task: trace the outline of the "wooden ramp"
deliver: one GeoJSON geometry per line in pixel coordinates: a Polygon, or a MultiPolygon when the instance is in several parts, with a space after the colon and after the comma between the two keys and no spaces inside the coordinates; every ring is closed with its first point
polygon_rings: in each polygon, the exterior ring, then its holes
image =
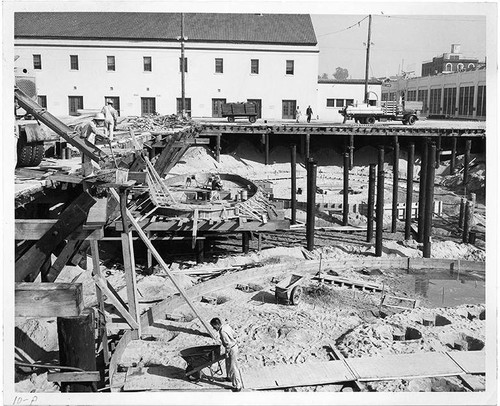
{"type": "Polygon", "coordinates": [[[347,358],[343,361],[333,361],[314,363],[280,365],[247,370],[242,372],[243,385],[247,389],[257,390],[303,386],[330,384],[356,380],[367,381],[419,378],[439,376],[448,376],[461,375],[467,373],[485,373],[485,353],[481,351],[473,351],[469,352],[456,352],[452,353],[436,352],[405,354],[360,358],[347,358]]]}

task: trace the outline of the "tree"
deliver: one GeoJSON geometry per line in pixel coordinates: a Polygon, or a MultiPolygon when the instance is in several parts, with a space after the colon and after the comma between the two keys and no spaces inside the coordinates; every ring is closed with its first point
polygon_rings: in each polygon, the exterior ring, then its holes
{"type": "Polygon", "coordinates": [[[340,80],[345,80],[349,77],[349,73],[347,69],[345,68],[338,67],[337,66],[336,71],[333,75],[335,79],[340,80]]]}
{"type": "Polygon", "coordinates": [[[327,73],[323,73],[320,78],[323,79],[328,79],[328,74],[327,73]]]}

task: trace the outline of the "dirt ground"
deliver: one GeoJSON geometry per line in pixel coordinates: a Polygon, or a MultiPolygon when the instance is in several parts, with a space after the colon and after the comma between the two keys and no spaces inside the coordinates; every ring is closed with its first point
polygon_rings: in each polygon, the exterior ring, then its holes
{"type": "MultiPolygon", "coordinates": [[[[440,307],[438,300],[421,288],[422,275],[408,274],[400,270],[375,270],[369,274],[346,268],[341,277],[383,284],[386,293],[420,300],[420,308],[379,317],[380,294],[322,285],[306,276],[303,300],[296,306],[276,305],[274,295],[275,279],[268,277],[253,281],[251,293],[228,287],[213,293],[217,300],[217,305],[201,302],[196,304],[205,315],[227,320],[237,333],[241,344],[240,359],[243,371],[255,367],[329,360],[329,346],[334,345],[347,357],[427,351],[452,351],[456,342],[466,341],[471,349],[481,349],[485,339],[484,296],[484,275],[472,275],[463,284],[472,300],[440,307]],[[416,329],[422,337],[398,343],[392,339],[394,330],[416,329]],[[439,316],[442,325],[431,327],[423,326],[422,318],[439,316]]],[[[462,189],[458,175],[450,175],[447,161],[437,170],[435,198],[443,201],[443,214],[434,218],[432,257],[484,261],[485,208],[484,204],[485,174],[484,157],[478,155],[470,172],[472,179],[469,190],[477,194],[477,206],[474,221],[478,237],[475,245],[462,244],[457,225],[462,189]]],[[[204,171],[234,173],[255,180],[272,181],[275,198],[290,198],[290,180],[289,149],[279,146],[271,150],[271,165],[264,165],[262,151],[251,142],[244,140],[217,162],[206,147],[192,147],[171,171],[172,175],[204,171]]],[[[145,333],[152,336],[151,340],[139,340],[129,345],[120,361],[122,365],[161,365],[176,367],[181,380],[186,365],[178,352],[185,347],[213,344],[213,340],[200,334],[203,328],[186,304],[175,312],[185,316],[184,321],[157,320],[145,333]]],[[[268,234],[263,237],[263,250],[245,255],[237,254],[241,250],[237,238],[218,242],[219,254],[206,257],[210,263],[196,265],[193,260],[178,261],[171,268],[181,271],[214,267],[246,266],[275,263],[290,263],[290,271],[307,261],[302,248],[305,242],[303,229],[284,234],[268,234]]],[[[25,320],[16,324],[16,335],[25,342],[23,353],[17,358],[48,362],[57,359],[57,337],[54,320],[25,320]],[[37,343],[31,349],[29,342],[37,343]]],[[[365,242],[365,234],[342,234],[324,231],[316,235],[317,249],[309,254],[308,258],[340,259],[373,256],[374,246],[365,242]]],[[[311,151],[318,161],[318,186],[326,192],[316,196],[317,202],[342,203],[342,172],[340,157],[333,148],[311,151]]],[[[468,391],[457,377],[377,382],[366,385],[366,391],[468,391]]],[[[368,186],[368,164],[374,163],[374,148],[364,147],[355,152],[349,187],[360,193],[349,196],[349,203],[366,203],[368,186]]],[[[155,300],[163,299],[175,293],[174,287],[161,271],[151,275],[138,274],[138,288],[142,311],[155,300]]],[[[383,257],[422,257],[421,248],[414,240],[403,241],[404,222],[398,221],[398,233],[385,235],[383,257]]],[[[85,306],[96,306],[95,288],[89,271],[67,266],[59,276],[58,282],[82,282],[85,306]]],[[[19,374],[16,378],[16,391],[57,391],[59,387],[46,381],[45,374],[19,374]]],[[[122,297],[126,299],[123,272],[118,264],[112,267],[101,265],[101,270],[122,297]]],[[[398,202],[405,202],[406,159],[401,153],[398,202]]],[[[323,227],[339,223],[340,216],[335,213],[319,213],[316,225],[323,227]]],[[[385,164],[385,203],[390,204],[392,197],[392,166],[385,164]]],[[[338,391],[341,385],[328,385],[295,389],[302,391],[338,391]]],[[[197,278],[179,274],[177,279],[185,289],[200,282],[197,278]]],[[[297,168],[297,186],[305,191],[305,170],[302,164],[297,168]]],[[[366,219],[361,213],[350,213],[350,225],[366,225],[366,219]]],[[[423,277],[427,282],[449,280],[444,274],[423,277]]],[[[413,200],[418,202],[418,182],[415,182],[413,200]]],[[[298,211],[298,221],[305,221],[305,212],[298,211]]],[[[390,224],[390,213],[385,213],[384,222],[390,224]]],[[[305,201],[305,192],[297,196],[299,201],[305,201]]],[[[108,317],[112,315],[113,308],[107,305],[108,317]]],[[[415,180],[419,171],[418,164],[415,169],[415,180]]],[[[387,153],[385,162],[392,162],[387,153]]],[[[251,249],[257,248],[253,239],[251,249]]]]}

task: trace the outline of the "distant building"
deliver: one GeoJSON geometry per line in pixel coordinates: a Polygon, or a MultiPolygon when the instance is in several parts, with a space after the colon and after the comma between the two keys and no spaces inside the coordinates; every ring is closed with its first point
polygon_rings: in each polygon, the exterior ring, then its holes
{"type": "Polygon", "coordinates": [[[451,44],[451,53],[445,53],[438,57],[434,57],[432,61],[422,63],[422,76],[431,76],[443,73],[450,73],[476,69],[479,65],[479,60],[476,58],[470,58],[464,57],[460,51],[460,44],[451,44]]]}
{"type": "MultiPolygon", "coordinates": [[[[338,112],[347,105],[353,105],[364,102],[364,93],[365,79],[359,79],[336,80],[326,79],[319,79],[317,84],[318,88],[318,95],[317,108],[313,115],[318,115],[320,119],[335,122],[342,122],[344,117],[338,112]]],[[[369,100],[373,103],[381,100],[381,89],[382,81],[370,79],[368,83],[369,100]]]]}
{"type": "MultiPolygon", "coordinates": [[[[181,13],[24,12],[15,14],[14,49],[19,57],[15,63],[18,68],[28,68],[35,72],[39,97],[51,113],[60,116],[77,114],[78,109],[100,109],[107,99],[111,99],[121,115],[139,115],[152,113],[171,114],[181,111],[181,72],[183,64],[180,57],[181,13]]],[[[243,14],[185,13],[184,17],[185,55],[185,86],[186,110],[194,117],[221,117],[221,103],[252,101],[257,105],[260,117],[272,119],[293,119],[298,104],[304,112],[309,103],[316,110],[319,48],[310,16],[289,14],[243,14]]]]}

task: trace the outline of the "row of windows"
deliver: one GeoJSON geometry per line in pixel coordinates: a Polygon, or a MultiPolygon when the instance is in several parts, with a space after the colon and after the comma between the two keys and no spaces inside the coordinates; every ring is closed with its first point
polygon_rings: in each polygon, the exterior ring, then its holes
{"type": "MultiPolygon", "coordinates": [[[[153,68],[152,56],[143,56],[143,68],[144,72],[152,72],[153,68]]],[[[116,71],[116,61],[115,56],[107,56],[106,61],[107,71],[116,71]]],[[[33,68],[36,70],[42,70],[42,60],[40,54],[33,54],[33,68]]],[[[259,74],[259,59],[250,59],[250,74],[259,74]]],[[[215,73],[224,73],[224,63],[223,58],[215,58],[215,73]]],[[[79,64],[78,55],[70,55],[70,70],[79,70],[79,64]]],[[[286,60],[286,64],[285,71],[287,75],[294,75],[294,60],[286,60]]],[[[188,72],[188,58],[184,57],[184,72],[188,72]]],[[[182,58],[179,58],[179,71],[182,72],[183,68],[182,58]]]]}
{"type": "MultiPolygon", "coordinates": [[[[406,92],[406,100],[411,101],[423,101],[423,106],[422,113],[450,116],[454,116],[457,112],[461,116],[474,116],[474,102],[475,90],[474,86],[463,86],[458,88],[458,106],[457,103],[457,87],[449,88],[430,89],[430,94],[428,89],[422,90],[411,90],[406,92]]],[[[476,101],[476,115],[482,117],[486,116],[486,85],[478,86],[478,91],[476,101]]],[[[382,93],[382,100],[396,100],[397,92],[382,93]]]]}
{"type": "Polygon", "coordinates": [[[326,107],[343,107],[348,106],[354,104],[354,99],[328,99],[327,97],[326,102],[326,107]]]}

